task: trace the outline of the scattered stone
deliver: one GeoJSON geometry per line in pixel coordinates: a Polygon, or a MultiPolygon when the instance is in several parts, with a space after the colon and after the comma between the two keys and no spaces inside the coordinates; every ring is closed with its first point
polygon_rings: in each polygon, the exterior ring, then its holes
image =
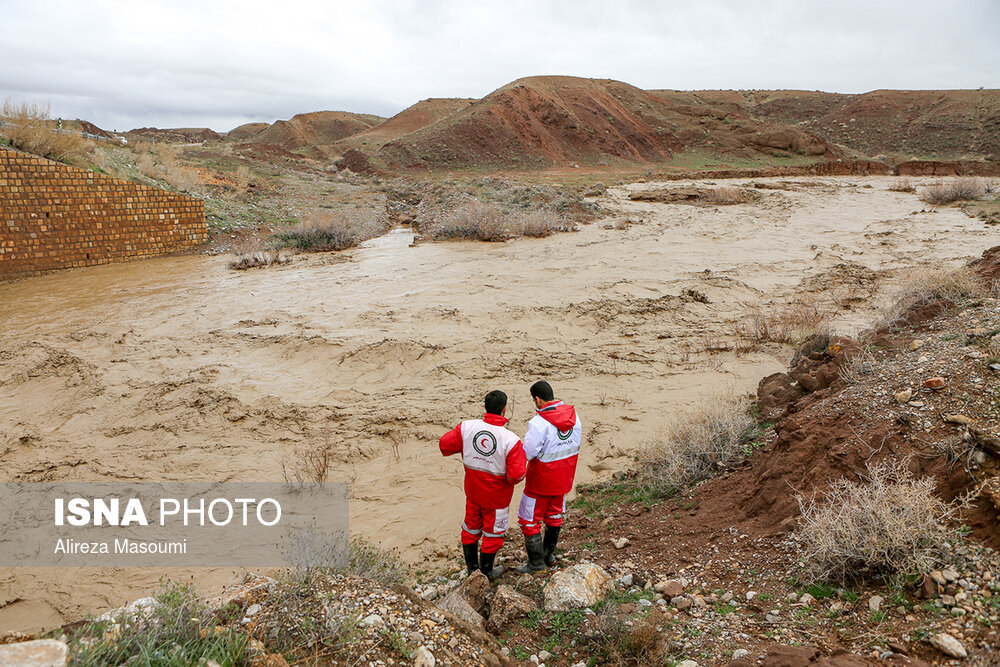
{"type": "Polygon", "coordinates": [[[904,404],[908,402],[912,396],[912,391],[910,388],[897,392],[894,396],[895,400],[900,404],[904,404]]]}
{"type": "Polygon", "coordinates": [[[932,377],[924,380],[923,385],[925,388],[933,390],[939,390],[943,389],[946,385],[944,378],[940,377],[932,377]]]}
{"type": "Polygon", "coordinates": [[[869,599],[868,604],[869,610],[874,613],[879,612],[884,598],[878,595],[874,595],[869,599]]]}
{"type": "Polygon", "coordinates": [[[755,591],[748,591],[745,596],[745,599],[748,601],[752,600],[752,599],[758,595],[759,594],[755,591]]]}
{"type": "Polygon", "coordinates": [[[114,620],[124,616],[144,616],[150,613],[160,605],[159,601],[152,597],[148,597],[138,599],[123,606],[109,611],[101,615],[97,620],[114,620]]]}
{"type": "Polygon", "coordinates": [[[953,607],[950,612],[953,617],[959,617],[963,616],[967,613],[965,609],[960,607],[953,607]]]}
{"type": "Polygon", "coordinates": [[[688,597],[684,596],[679,596],[671,599],[671,604],[677,609],[682,611],[687,609],[692,606],[692,601],[688,597]]]}
{"type": "Polygon", "coordinates": [[[805,593],[799,598],[799,602],[804,605],[811,605],[815,600],[814,596],[808,593],[805,593]]]}
{"type": "Polygon", "coordinates": [[[365,627],[372,627],[381,626],[384,622],[381,616],[375,614],[371,614],[363,619],[360,624],[365,627]]]}
{"type": "Polygon", "coordinates": [[[537,605],[529,598],[506,585],[499,585],[490,606],[489,616],[486,622],[486,628],[492,632],[497,633],[515,620],[522,618],[537,609],[537,605]]]}
{"type": "Polygon", "coordinates": [[[592,606],[600,600],[611,585],[611,578],[603,568],[593,563],[581,563],[555,573],[543,590],[544,598],[544,608],[549,611],[564,611],[592,606]]]}
{"type": "Polygon", "coordinates": [[[630,573],[621,577],[620,580],[623,585],[627,587],[633,585],[634,576],[630,573]]]}
{"type": "Polygon", "coordinates": [[[432,652],[425,646],[421,645],[417,649],[414,654],[414,667],[435,667],[436,663],[436,659],[432,652]]]}
{"type": "Polygon", "coordinates": [[[942,419],[946,422],[961,425],[969,425],[975,422],[974,419],[962,414],[944,414],[942,419]]]}
{"type": "Polygon", "coordinates": [[[641,607],[649,607],[653,606],[653,602],[647,599],[643,598],[642,598],[638,600],[638,605],[641,607]]]}
{"type": "Polygon", "coordinates": [[[732,656],[734,660],[738,660],[747,658],[750,654],[749,650],[740,648],[734,651],[732,656]]]}
{"type": "Polygon", "coordinates": [[[993,363],[989,365],[989,369],[996,371],[1000,371],[1000,363],[993,363]]]}
{"type": "Polygon", "coordinates": [[[943,605],[951,607],[955,605],[958,602],[954,596],[946,594],[942,594],[940,598],[943,605]]]}
{"type": "Polygon", "coordinates": [[[936,648],[943,653],[952,657],[963,659],[968,656],[967,652],[963,644],[951,635],[946,633],[939,633],[931,637],[929,641],[936,648]]]}
{"type": "Polygon", "coordinates": [[[698,663],[692,660],[685,660],[677,664],[676,667],[698,667],[698,663]]]}
{"type": "Polygon", "coordinates": [[[541,650],[538,654],[539,661],[546,662],[553,657],[552,654],[545,650],[541,650]]]}
{"type": "Polygon", "coordinates": [[[623,537],[613,542],[616,549],[623,549],[631,543],[628,538],[623,537]]]}
{"type": "Polygon", "coordinates": [[[915,339],[911,341],[909,347],[910,351],[915,351],[919,349],[925,345],[925,341],[920,339],[915,339]]]}
{"type": "Polygon", "coordinates": [[[662,593],[665,597],[670,598],[677,597],[683,593],[683,588],[679,582],[675,580],[665,580],[657,583],[654,588],[658,593],[662,593]]]}
{"type": "Polygon", "coordinates": [[[929,575],[933,580],[934,582],[943,587],[947,584],[947,580],[941,570],[934,570],[929,573],[929,575]]]}
{"type": "Polygon", "coordinates": [[[479,629],[483,629],[485,625],[484,619],[471,604],[468,598],[456,589],[436,603],[438,607],[453,614],[460,619],[479,629]]]}
{"type": "Polygon", "coordinates": [[[727,591],[721,598],[722,603],[727,603],[731,602],[734,598],[734,594],[731,592],[727,591]]]}
{"type": "Polygon", "coordinates": [[[954,570],[949,568],[945,568],[941,573],[945,580],[949,583],[957,582],[960,577],[960,574],[954,570]]]}
{"type": "Polygon", "coordinates": [[[64,642],[51,639],[41,639],[4,645],[0,646],[0,665],[15,667],[62,667],[67,664],[68,656],[68,645],[64,642]]]}

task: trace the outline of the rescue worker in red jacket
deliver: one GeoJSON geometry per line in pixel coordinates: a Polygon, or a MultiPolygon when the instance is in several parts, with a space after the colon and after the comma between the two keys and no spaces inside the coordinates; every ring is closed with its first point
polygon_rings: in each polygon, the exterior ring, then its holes
{"type": "Polygon", "coordinates": [[[461,453],[465,469],[466,509],[461,534],[464,555],[469,574],[478,569],[492,580],[503,572],[503,566],[494,566],[496,555],[503,543],[514,486],[525,477],[526,459],[522,443],[517,435],[504,427],[508,421],[505,417],[507,397],[503,391],[493,390],[485,396],[485,416],[480,420],[464,421],[440,438],[439,447],[444,456],[461,453]],[[482,535],[481,552],[478,544],[482,535]]]}
{"type": "Polygon", "coordinates": [[[582,426],[573,406],[554,399],[554,391],[548,382],[538,381],[531,386],[529,391],[538,413],[530,420],[523,444],[528,463],[526,481],[518,511],[518,521],[524,536],[528,560],[527,564],[515,568],[520,573],[538,572],[555,563],[555,551],[565,512],[565,496],[572,489],[582,437],[582,426]],[[545,526],[544,541],[541,534],[543,522],[545,526]]]}

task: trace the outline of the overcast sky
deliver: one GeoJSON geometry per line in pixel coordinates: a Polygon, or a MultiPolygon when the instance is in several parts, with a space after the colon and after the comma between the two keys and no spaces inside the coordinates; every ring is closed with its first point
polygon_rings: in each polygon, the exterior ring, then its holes
{"type": "Polygon", "coordinates": [[[481,97],[518,77],[555,74],[617,79],[643,88],[706,89],[790,88],[854,93],[877,89],[1000,88],[1000,0],[819,1],[689,0],[684,1],[404,0],[377,2],[215,0],[0,0],[0,99],[49,103],[53,117],[84,118],[110,130],[145,126],[207,126],[222,132],[249,120],[270,122],[302,112],[327,109],[391,115],[427,97],[481,97]]]}

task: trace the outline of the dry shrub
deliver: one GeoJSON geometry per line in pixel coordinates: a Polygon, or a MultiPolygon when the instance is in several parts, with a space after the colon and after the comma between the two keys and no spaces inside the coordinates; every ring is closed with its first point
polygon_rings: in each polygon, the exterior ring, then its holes
{"type": "Polygon", "coordinates": [[[228,268],[235,270],[244,270],[254,268],[260,268],[285,264],[292,260],[283,256],[279,250],[269,246],[260,238],[256,236],[249,236],[233,243],[232,249],[235,259],[227,264],[228,268]]]}
{"type": "Polygon", "coordinates": [[[657,629],[657,621],[654,615],[649,615],[643,621],[626,623],[627,618],[613,608],[602,611],[596,618],[592,627],[582,633],[579,640],[590,655],[598,659],[600,665],[633,665],[645,667],[666,667],[675,663],[669,655],[669,643],[662,639],[663,633],[657,629]]]}
{"type": "Polygon", "coordinates": [[[714,188],[708,191],[705,197],[706,201],[719,205],[729,205],[746,203],[748,199],[745,193],[739,188],[728,186],[714,188]]]}
{"type": "Polygon", "coordinates": [[[848,581],[875,577],[926,573],[937,565],[944,553],[944,544],[956,536],[945,525],[955,517],[962,505],[945,503],[933,494],[935,483],[931,476],[917,479],[908,471],[906,459],[869,465],[867,480],[853,481],[843,478],[833,483],[821,503],[814,498],[798,497],[803,521],[798,535],[804,550],[804,559],[809,572],[816,580],[848,581]]]}
{"type": "Polygon", "coordinates": [[[985,345],[985,353],[987,364],[993,364],[1000,363],[1000,335],[996,335],[985,345]]]}
{"type": "Polygon", "coordinates": [[[557,232],[574,230],[573,224],[555,213],[540,211],[532,211],[522,215],[518,218],[516,227],[522,236],[535,237],[545,237],[557,232]]]}
{"type": "Polygon", "coordinates": [[[482,202],[478,200],[472,200],[445,214],[441,217],[434,231],[434,237],[441,238],[475,239],[494,242],[506,240],[512,236],[510,230],[511,222],[509,218],[499,206],[482,202]]]}
{"type": "Polygon", "coordinates": [[[183,191],[190,191],[199,183],[197,171],[178,164],[175,154],[171,148],[164,144],[152,145],[151,150],[142,152],[136,162],[136,166],[139,172],[151,179],[163,182],[176,190],[183,191]]]}
{"type": "Polygon", "coordinates": [[[896,180],[893,184],[889,186],[888,190],[893,192],[912,193],[916,192],[916,188],[909,179],[904,179],[896,180]]]}
{"type": "Polygon", "coordinates": [[[987,296],[989,291],[980,281],[974,271],[967,267],[955,269],[921,267],[914,270],[902,278],[901,287],[891,294],[889,300],[891,305],[885,309],[875,328],[894,326],[905,319],[907,312],[912,308],[935,301],[944,300],[955,302],[987,296]]]}
{"type": "Polygon", "coordinates": [[[332,461],[332,449],[328,443],[323,445],[311,447],[306,446],[297,448],[287,457],[282,460],[281,465],[283,477],[286,483],[298,485],[315,482],[321,483],[328,481],[330,468],[332,461]]]}
{"type": "Polygon", "coordinates": [[[708,478],[748,456],[755,448],[754,439],[760,435],[756,423],[749,413],[749,401],[744,397],[733,395],[724,395],[702,402],[699,406],[669,424],[658,438],[646,444],[640,453],[640,476],[657,492],[665,495],[680,487],[708,478]]]}
{"type": "Polygon", "coordinates": [[[24,103],[16,104],[7,99],[0,109],[0,135],[13,147],[25,152],[60,161],[64,161],[81,156],[87,144],[78,133],[71,131],[59,131],[56,122],[50,119],[49,107],[38,104],[24,103]]]}
{"type": "Polygon", "coordinates": [[[752,308],[741,321],[736,323],[735,332],[738,337],[757,342],[773,342],[789,344],[796,344],[803,341],[813,335],[824,331],[832,314],[828,309],[823,307],[816,300],[802,300],[775,306],[752,308]]]}
{"type": "Polygon", "coordinates": [[[957,201],[974,200],[979,198],[985,194],[986,188],[982,180],[974,177],[959,177],[948,183],[936,183],[923,189],[920,194],[921,200],[933,205],[942,205],[952,203],[957,201]]]}
{"type": "Polygon", "coordinates": [[[403,583],[405,567],[395,552],[386,550],[360,537],[355,537],[350,540],[348,547],[348,571],[358,576],[376,581],[385,586],[403,583]]]}
{"type": "Polygon", "coordinates": [[[387,228],[385,220],[373,211],[365,209],[354,209],[349,212],[326,212],[314,214],[298,225],[276,233],[274,237],[279,244],[286,247],[294,247],[302,250],[318,252],[348,249],[385,232],[387,228]]]}
{"type": "Polygon", "coordinates": [[[876,364],[874,356],[868,350],[864,349],[859,353],[854,355],[840,368],[840,377],[848,384],[855,384],[859,383],[874,372],[876,364]]]}

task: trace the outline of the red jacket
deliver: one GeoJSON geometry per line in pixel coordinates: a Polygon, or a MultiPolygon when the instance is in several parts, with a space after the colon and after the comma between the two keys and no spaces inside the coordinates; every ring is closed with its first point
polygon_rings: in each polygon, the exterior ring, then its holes
{"type": "Polygon", "coordinates": [[[523,446],[518,436],[504,427],[509,420],[501,416],[487,413],[482,420],[464,421],[441,437],[439,444],[441,452],[445,456],[461,453],[465,470],[464,488],[468,500],[482,507],[494,509],[507,508],[511,500],[515,484],[524,478],[526,467],[526,459],[523,446]]]}
{"type": "Polygon", "coordinates": [[[560,401],[551,401],[541,408],[530,421],[528,431],[524,438],[524,449],[528,461],[525,492],[538,496],[563,495],[572,489],[582,438],[582,426],[573,406],[564,404],[560,401]]]}

